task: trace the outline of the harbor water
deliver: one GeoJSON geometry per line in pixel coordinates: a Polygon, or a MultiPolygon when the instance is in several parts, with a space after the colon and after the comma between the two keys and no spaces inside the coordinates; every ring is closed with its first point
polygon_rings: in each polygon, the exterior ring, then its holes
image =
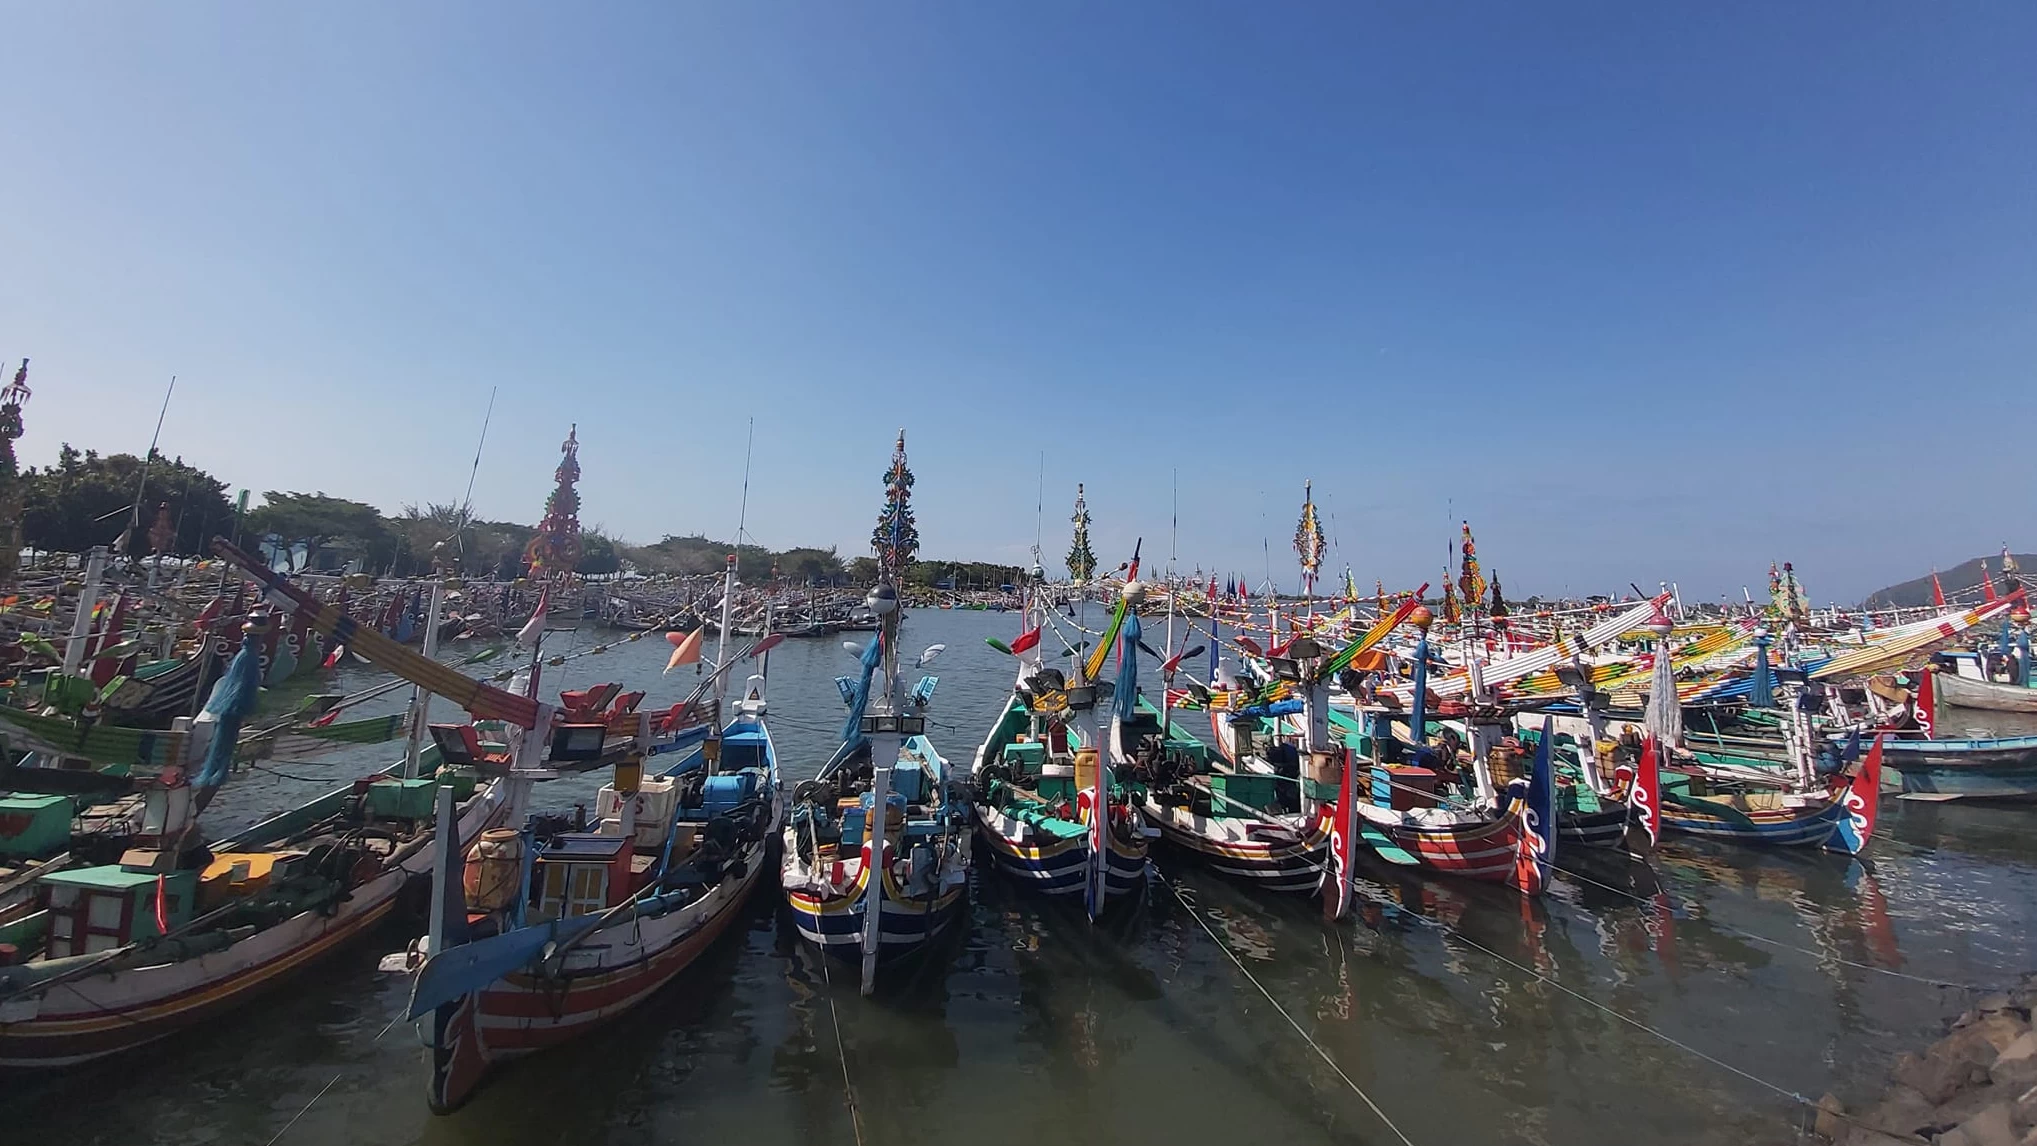
{"type": "MultiPolygon", "coordinates": [[[[857,1143],[916,1143],[1169,1142],[1393,1143],[1400,1140],[1345,1081],[1346,1075],[1415,1146],[1470,1142],[1607,1146],[1799,1142],[1806,1115],[1789,1095],[1869,1098],[1895,1055],[1930,1042],[1973,997],[2030,969],[2037,922],[2037,811],[1889,800],[1867,858],[1727,848],[1671,837],[1649,865],[1567,853],[1551,894],[1534,904],[1507,890],[1365,866],[1360,917],[1328,927],[1312,901],[1259,896],[1165,856],[1143,911],[1093,928],[1075,905],[1045,904],[980,873],[968,927],[864,1000],[847,965],[826,966],[781,924],[774,877],[763,884],[747,920],[645,1007],[574,1045],[512,1064],[454,1116],[428,1114],[416,1033],[401,1021],[409,979],[375,969],[416,932],[409,919],[280,985],[244,1011],[122,1057],[62,1072],[0,1078],[0,1119],[10,1141],[86,1144],[446,1144],[857,1143]]],[[[906,653],[944,642],[932,735],[944,755],[962,769],[1008,694],[1014,663],[983,640],[1016,635],[1014,614],[916,610],[905,623],[906,653]]],[[[840,639],[788,641],[770,655],[771,720],[788,786],[810,773],[834,746],[844,714],[833,679],[854,667],[840,639]]],[[[207,818],[216,835],[349,780],[390,755],[387,745],[313,762],[272,761],[237,777],[207,818]]],[[[670,647],[656,635],[546,670],[545,691],[616,679],[667,706],[695,685],[693,668],[658,675],[670,647]]],[[[540,805],[592,804],[597,776],[541,786],[540,805]]],[[[621,633],[555,634],[547,653],[573,652],[621,633]]],[[[1952,728],[1986,726],[1990,714],[1959,712],[1952,728]]],[[[342,689],[375,681],[362,669],[342,689]]]]}

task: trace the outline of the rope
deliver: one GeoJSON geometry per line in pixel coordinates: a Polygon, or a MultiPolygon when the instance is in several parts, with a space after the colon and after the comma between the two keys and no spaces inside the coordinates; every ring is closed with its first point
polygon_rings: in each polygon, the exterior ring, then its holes
{"type": "Polygon", "coordinates": [[[1611,1008],[1479,943],[1441,921],[1412,913],[1398,904],[1367,893],[1362,886],[1354,884],[1354,889],[1381,906],[1432,927],[1487,956],[1663,1042],[1803,1107],[1824,1111],[1853,1124],[1916,1146],[1931,1146],[1926,1139],[1877,1125],[1839,1111],[1831,1111],[1799,1093],[1762,1078],[1686,1043],[1659,1029],[1611,1008]]]}
{"type": "Polygon", "coordinates": [[[845,1100],[850,1114],[854,1136],[859,1146],[863,1146],[865,1141],[847,1056],[832,985],[828,954],[824,945],[819,947],[818,956],[822,967],[831,1018],[845,1089],[845,1100]]]}
{"type": "Polygon", "coordinates": [[[1414,1146],[1410,1138],[1399,1128],[1306,1030],[1293,1017],[1252,973],[1195,908],[1174,881],[1160,874],[1159,878],[1174,894],[1176,899],[1239,970],[1308,1045],[1364,1103],[1404,1146],[1414,1146]]]}
{"type": "MultiPolygon", "coordinates": [[[[1714,929],[1745,939],[1825,960],[1829,960],[1845,966],[1936,987],[1952,988],[1975,993],[1988,992],[1996,988],[1928,978],[1846,959],[1842,957],[1802,947],[1755,933],[1742,930],[1705,916],[1704,923],[1714,929]]],[[[1559,865],[1557,869],[1579,881],[1632,900],[1644,907],[1656,909],[1660,906],[1651,900],[1593,879],[1571,868],[1559,865]]]]}
{"type": "Polygon", "coordinates": [[[312,1106],[336,1085],[340,1081],[341,1075],[336,1073],[330,1081],[308,1102],[269,1140],[266,1146],[275,1146],[312,1106]]]}

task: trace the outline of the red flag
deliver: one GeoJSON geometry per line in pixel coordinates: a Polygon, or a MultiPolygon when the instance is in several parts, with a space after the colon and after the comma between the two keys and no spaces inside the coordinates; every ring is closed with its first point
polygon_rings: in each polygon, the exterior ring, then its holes
{"type": "Polygon", "coordinates": [[[1943,608],[1947,606],[1947,601],[1936,571],[1931,574],[1933,594],[1933,603],[1936,607],[1943,608]]]}
{"type": "Polygon", "coordinates": [[[1657,738],[1651,735],[1645,740],[1628,794],[1628,800],[1633,820],[1646,834],[1650,850],[1659,841],[1660,827],[1660,787],[1659,772],[1660,750],[1657,738]]]}
{"type": "Polygon", "coordinates": [[[167,878],[165,874],[159,874],[156,883],[154,909],[154,913],[158,934],[167,934],[170,930],[167,903],[167,878]]]}
{"type": "Polygon", "coordinates": [[[1009,646],[1010,650],[1014,655],[1023,653],[1038,645],[1041,638],[1041,628],[1035,627],[1019,635],[1009,646]]]}
{"type": "Polygon", "coordinates": [[[1932,671],[1927,668],[1921,672],[1914,703],[1914,716],[1918,727],[1927,739],[1934,737],[1936,708],[1935,689],[1932,671]]]}
{"type": "Polygon", "coordinates": [[[1996,590],[1987,566],[1984,560],[1980,563],[1981,580],[1985,602],[1994,602],[1997,598],[1996,590]]]}

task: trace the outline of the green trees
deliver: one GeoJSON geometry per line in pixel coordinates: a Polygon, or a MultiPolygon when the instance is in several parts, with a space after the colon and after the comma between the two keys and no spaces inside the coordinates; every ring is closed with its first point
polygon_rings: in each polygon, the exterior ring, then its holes
{"type": "Polygon", "coordinates": [[[143,483],[144,460],[128,453],[101,457],[94,450],[81,452],[65,443],[55,465],[28,470],[22,477],[22,541],[36,548],[72,552],[114,542],[129,525],[139,492],[141,524],[127,550],[138,557],[148,550],[145,534],[160,506],[167,504],[172,524],[180,522],[170,551],[179,554],[201,553],[213,534],[230,532],[234,513],[223,483],[205,471],[155,452],[143,483]]]}
{"type": "Polygon", "coordinates": [[[379,570],[391,564],[397,551],[397,535],[375,506],[323,494],[269,491],[263,493],[263,504],[250,512],[244,529],[251,534],[275,534],[286,547],[304,546],[303,568],[321,568],[320,555],[330,548],[344,548],[371,570],[379,570]]]}

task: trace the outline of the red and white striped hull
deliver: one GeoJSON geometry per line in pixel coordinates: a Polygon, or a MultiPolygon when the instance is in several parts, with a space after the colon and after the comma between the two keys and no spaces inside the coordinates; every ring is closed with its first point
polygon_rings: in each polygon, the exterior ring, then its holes
{"type": "Polygon", "coordinates": [[[1384,825],[1395,844],[1418,859],[1423,867],[1446,874],[1506,884],[1530,896],[1542,893],[1544,881],[1539,867],[1528,854],[1523,815],[1518,808],[1495,820],[1479,823],[1431,827],[1414,826],[1398,820],[1384,825]]]}
{"type": "Polygon", "coordinates": [[[525,970],[508,974],[453,1006],[451,1016],[433,1019],[435,1030],[426,1054],[432,1073],[428,1096],[433,1110],[447,1113],[465,1102],[495,1063],[564,1043],[635,1007],[685,969],[738,919],[766,865],[761,841],[743,855],[748,867],[742,878],[727,879],[696,902],[668,914],[609,927],[570,950],[557,976],[542,976],[525,970]]]}

